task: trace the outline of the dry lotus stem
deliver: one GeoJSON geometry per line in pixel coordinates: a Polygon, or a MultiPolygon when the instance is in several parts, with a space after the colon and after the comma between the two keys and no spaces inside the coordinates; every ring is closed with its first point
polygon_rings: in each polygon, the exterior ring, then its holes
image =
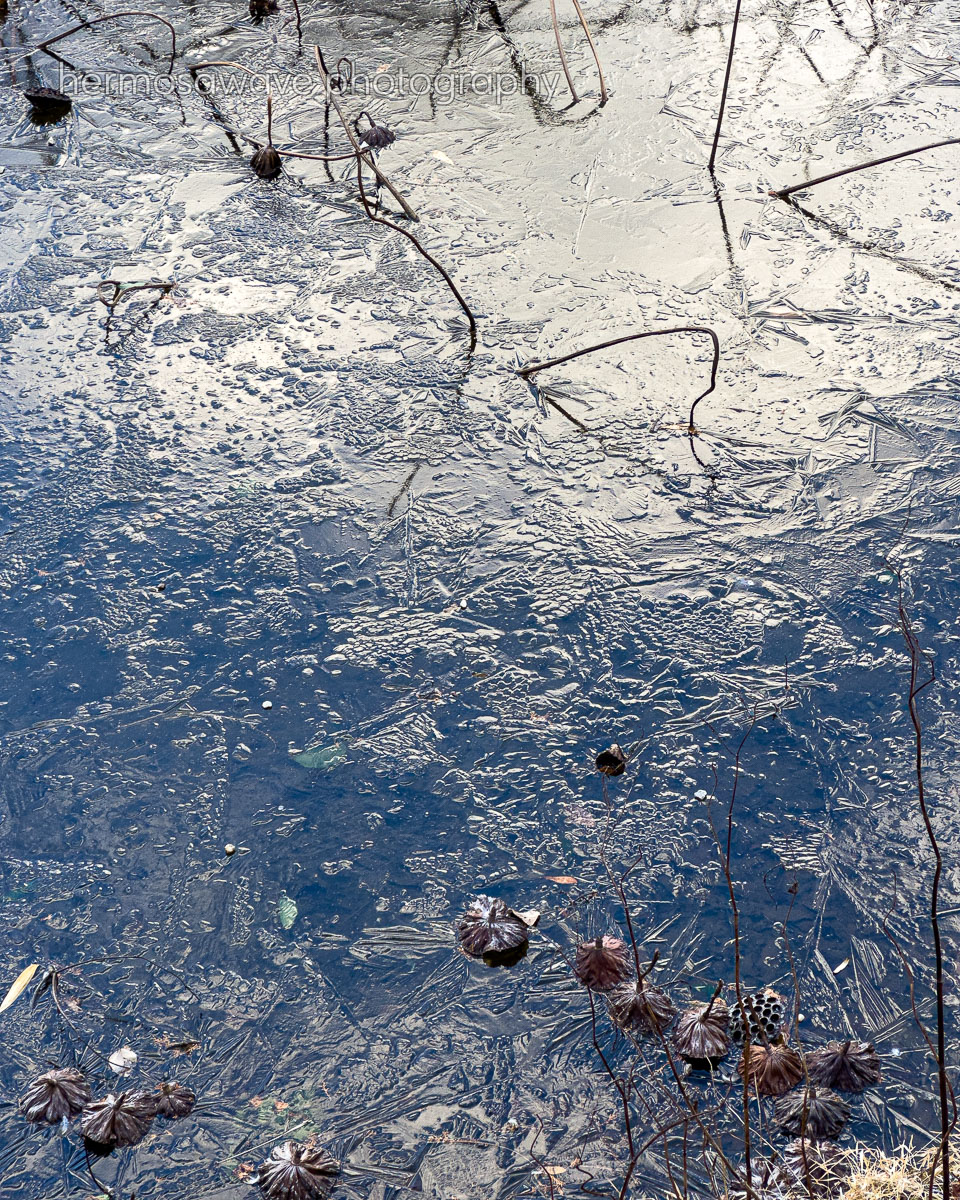
{"type": "Polygon", "coordinates": [[[775,1118],[780,1128],[786,1133],[805,1136],[817,1140],[822,1138],[833,1139],[838,1137],[849,1116],[849,1105],[831,1090],[812,1088],[799,1090],[778,1100],[775,1107],[775,1118]]]}
{"type": "Polygon", "coordinates": [[[622,940],[604,934],[581,944],[576,951],[574,971],[579,981],[585,986],[596,992],[607,992],[626,980],[631,973],[632,968],[626,945],[622,940]]]}
{"type": "Polygon", "coordinates": [[[646,983],[633,980],[617,984],[607,995],[608,1010],[614,1023],[622,1029],[650,1033],[661,1032],[671,1024],[676,1014],[676,1007],[663,991],[646,983]]]}
{"type": "Polygon", "coordinates": [[[193,1091],[178,1083],[164,1080],[156,1089],[157,1109],[157,1116],[170,1120],[180,1119],[190,1114],[196,1102],[196,1096],[193,1091]]]}
{"type": "Polygon", "coordinates": [[[528,941],[528,929],[525,923],[511,911],[502,900],[484,895],[479,895],[458,923],[458,932],[463,951],[473,957],[506,954],[523,946],[528,941]]]}
{"type": "Polygon", "coordinates": [[[112,1094],[85,1107],[81,1119],[81,1131],[86,1141],[96,1148],[111,1151],[116,1148],[135,1145],[146,1135],[157,1112],[156,1098],[148,1092],[137,1092],[112,1094]]]}
{"type": "Polygon", "coordinates": [[[41,1075],[31,1083],[21,1101],[21,1108],[26,1119],[31,1122],[44,1122],[52,1125],[60,1123],[65,1117],[68,1121],[78,1115],[91,1098],[90,1089],[80,1072],[72,1068],[63,1068],[49,1071],[41,1075]]]}
{"type": "Polygon", "coordinates": [[[859,1092],[872,1085],[879,1083],[881,1078],[880,1059],[873,1045],[867,1042],[854,1042],[849,1040],[845,1042],[831,1042],[807,1055],[810,1079],[816,1085],[848,1092],[859,1092]]]}
{"type": "Polygon", "coordinates": [[[781,1096],[795,1086],[803,1076],[803,1064],[800,1055],[790,1046],[752,1044],[749,1048],[749,1065],[746,1064],[746,1054],[742,1055],[737,1069],[743,1078],[745,1071],[748,1079],[760,1096],[781,1096]]]}
{"type": "Polygon", "coordinates": [[[676,1050],[683,1058],[693,1061],[716,1060],[726,1056],[730,1043],[729,1027],[730,1015],[726,1003],[718,997],[708,1004],[697,1005],[681,1013],[673,1038],[676,1050]]]}
{"type": "Polygon", "coordinates": [[[339,1164],[323,1149],[312,1149],[299,1143],[289,1141],[275,1147],[270,1156],[259,1168],[258,1183],[264,1194],[271,1200],[319,1200],[328,1196],[332,1191],[339,1169],[339,1164]]]}

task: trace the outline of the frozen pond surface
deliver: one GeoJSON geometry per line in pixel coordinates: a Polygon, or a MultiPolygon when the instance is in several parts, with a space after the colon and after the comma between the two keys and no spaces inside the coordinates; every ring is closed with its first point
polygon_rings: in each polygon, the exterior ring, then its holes
{"type": "MultiPolygon", "coordinates": [[[[681,998],[731,978],[728,900],[699,789],[729,798],[731,766],[720,739],[738,741],[758,704],[738,795],[734,872],[744,918],[744,981],[793,991],[778,925],[799,882],[791,923],[807,1040],[851,1034],[872,1039],[884,1057],[884,1085],[856,1106],[850,1136],[887,1146],[933,1128],[931,1068],[911,1019],[904,975],[879,922],[899,894],[890,925],[917,966],[921,1013],[931,1015],[927,852],[914,798],[905,657],[885,554],[904,562],[908,601],[942,679],[923,699],[930,790],[948,862],[943,907],[960,906],[957,681],[960,282],[956,146],[825,185],[800,198],[806,213],[769,198],[766,190],[958,132],[960,17],[955,3],[746,2],[716,183],[706,170],[733,5],[594,1],[589,12],[612,98],[598,111],[594,68],[570,12],[560,14],[581,104],[511,94],[359,101],[399,133],[380,163],[422,215],[418,235],[451,271],[481,320],[477,350],[443,283],[400,237],[363,219],[350,166],[294,162],[276,183],[258,181],[182,75],[176,96],[82,97],[64,122],[38,129],[25,116],[26,64],[1,87],[0,466],[0,910],[3,980],[29,962],[146,954],[87,976],[101,991],[74,1018],[104,1053],[131,1043],[148,1071],[175,1070],[202,1095],[196,1118],[151,1137],[123,1161],[121,1187],[139,1197],[245,1197],[247,1170],[285,1129],[318,1133],[345,1162],[345,1197],[521,1198],[544,1190],[529,1153],[539,1117],[550,1135],[550,1162],[602,1164],[618,1151],[615,1098],[589,1044],[589,1009],[552,944],[621,925],[597,853],[607,812],[593,756],[615,738],[638,753],[609,791],[619,817],[610,856],[622,866],[644,851],[631,894],[638,934],[662,955],[657,980],[681,998]],[[686,438],[686,411],[709,377],[709,347],[687,338],[650,339],[537,377],[592,432],[583,434],[515,375],[516,365],[628,332],[680,324],[711,325],[723,344],[717,390],[698,408],[700,468],[686,438]],[[456,952],[452,923],[478,889],[545,912],[526,959],[494,972],[456,952]],[[130,298],[106,327],[98,281],[176,279],[169,299],[130,298]],[[174,1061],[171,1045],[194,1039],[200,1048],[174,1061]]],[[[509,79],[520,62],[557,75],[548,5],[314,4],[304,2],[304,41],[363,70],[509,79]]],[[[183,64],[228,57],[263,72],[311,74],[287,9],[256,26],[239,2],[159,9],[176,26],[183,64]]],[[[4,1196],[86,1194],[76,1143],[27,1129],[11,1107],[0,1124],[4,1196]]],[[[22,999],[0,1023],[2,1096],[12,1100],[48,1058],[67,1060],[78,1037],[22,999]]],[[[164,70],[164,29],[135,17],[60,45],[74,63],[117,71],[164,70]]],[[[104,9],[12,1],[3,32],[6,55],[104,9]]],[[[276,97],[278,144],[342,147],[321,103],[276,97]]],[[[263,99],[222,99],[229,121],[262,138],[263,99]]],[[[656,1146],[638,1174],[638,1194],[664,1187],[656,1146]]],[[[947,951],[956,963],[956,916],[946,915],[947,951]]],[[[42,83],[56,84],[57,65],[38,56],[42,83]]]]}

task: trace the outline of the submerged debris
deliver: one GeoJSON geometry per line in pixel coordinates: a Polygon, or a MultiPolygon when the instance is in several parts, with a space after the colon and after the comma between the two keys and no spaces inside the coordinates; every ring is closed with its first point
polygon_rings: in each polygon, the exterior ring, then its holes
{"type": "Polygon", "coordinates": [[[528,943],[528,927],[520,917],[511,911],[502,900],[484,895],[479,895],[457,925],[462,950],[472,957],[498,956],[508,955],[519,950],[528,943]]]}
{"type": "Polygon", "coordinates": [[[747,1064],[745,1052],[741,1057],[738,1067],[739,1074],[753,1084],[758,1095],[765,1096],[781,1096],[795,1086],[803,1076],[803,1063],[799,1054],[791,1047],[784,1045],[773,1045],[751,1044],[747,1064]]]}
{"type": "Polygon", "coordinates": [[[661,1032],[671,1024],[677,1013],[675,1005],[663,991],[642,981],[631,980],[616,985],[607,995],[607,1004],[611,1018],[621,1029],[648,1033],[661,1032]]]}
{"type": "Polygon", "coordinates": [[[730,1041],[729,1031],[730,1017],[728,1007],[721,997],[716,997],[709,1003],[696,1005],[681,1013],[673,1038],[675,1047],[679,1055],[688,1061],[712,1063],[724,1057],[729,1049],[730,1041]]]}
{"type": "Polygon", "coordinates": [[[267,145],[259,148],[250,159],[250,166],[259,178],[267,180],[275,180],[282,172],[282,158],[273,145],[267,145]]]}
{"type": "Polygon", "coordinates": [[[250,16],[255,20],[261,20],[279,10],[279,6],[276,0],[250,0],[249,7],[250,16]]]}
{"type": "MultiPolygon", "coordinates": [[[[746,1011],[747,1025],[751,1041],[775,1040],[780,1036],[785,1010],[784,998],[771,988],[762,988],[755,993],[743,995],[743,1007],[746,1011]]],[[[738,1043],[744,1041],[743,1022],[739,1002],[733,1001],[730,1024],[730,1036],[738,1043]]]]}
{"type": "Polygon", "coordinates": [[[98,1153],[108,1154],[117,1148],[135,1145],[146,1135],[157,1112],[157,1098],[148,1092],[138,1092],[111,1094],[84,1107],[81,1121],[81,1130],[88,1148],[98,1153]]]}
{"type": "Polygon", "coordinates": [[[806,1136],[813,1139],[832,1139],[838,1137],[849,1116],[849,1104],[830,1090],[810,1087],[782,1097],[775,1106],[775,1118],[781,1129],[786,1133],[806,1136]]]}
{"type": "Polygon", "coordinates": [[[613,743],[608,749],[600,752],[597,756],[595,762],[596,770],[608,777],[614,777],[623,773],[627,763],[627,758],[619,744],[613,743]]]}
{"type": "Polygon", "coordinates": [[[811,1082],[820,1086],[848,1092],[859,1092],[881,1081],[880,1057],[871,1043],[848,1041],[844,1042],[831,1042],[807,1055],[811,1082]]]}
{"type": "Polygon", "coordinates": [[[784,1168],[796,1183],[795,1191],[823,1199],[837,1195],[841,1190],[850,1166],[846,1157],[831,1141],[818,1141],[807,1138],[798,1138],[787,1147],[783,1157],[784,1168]]]}
{"type": "Polygon", "coordinates": [[[585,986],[596,992],[607,992],[628,978],[631,972],[631,965],[626,944],[622,940],[606,935],[602,935],[581,944],[576,951],[574,971],[579,981],[585,986]]]}
{"type": "Polygon", "coordinates": [[[157,1104],[157,1116],[169,1120],[180,1119],[190,1114],[196,1102],[196,1095],[192,1090],[174,1081],[165,1080],[156,1088],[157,1104]]]}
{"type": "Polygon", "coordinates": [[[330,1194],[339,1171],[339,1163],[322,1149],[312,1149],[300,1143],[289,1141],[274,1148],[270,1156],[259,1168],[258,1177],[259,1187],[270,1200],[317,1200],[330,1194]]]}
{"type": "Polygon", "coordinates": [[[91,1098],[91,1091],[82,1074],[74,1068],[62,1068],[49,1071],[41,1075],[30,1084],[20,1103],[26,1120],[39,1123],[58,1124],[65,1118],[69,1121],[78,1115],[91,1098]]]}

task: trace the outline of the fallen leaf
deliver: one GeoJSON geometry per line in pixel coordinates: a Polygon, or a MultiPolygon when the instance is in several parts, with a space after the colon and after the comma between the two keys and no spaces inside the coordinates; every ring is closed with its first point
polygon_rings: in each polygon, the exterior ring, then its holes
{"type": "Polygon", "coordinates": [[[119,1075],[125,1075],[130,1073],[138,1060],[138,1055],[128,1045],[115,1051],[109,1058],[108,1062],[110,1067],[119,1075]]]}
{"type": "Polygon", "coordinates": [[[550,876],[544,877],[548,880],[560,884],[571,885],[577,882],[576,877],[561,875],[559,876],[550,876]]]}
{"type": "Polygon", "coordinates": [[[26,988],[39,968],[39,964],[31,964],[22,971],[11,986],[0,1006],[0,1012],[9,1008],[26,988]]]}
{"type": "Polygon", "coordinates": [[[511,908],[508,912],[512,915],[519,918],[524,924],[530,928],[535,927],[539,921],[541,915],[538,909],[516,910],[511,908]]]}
{"type": "Polygon", "coordinates": [[[840,974],[849,964],[851,959],[845,958],[840,964],[833,969],[833,974],[836,975],[840,974]]]}

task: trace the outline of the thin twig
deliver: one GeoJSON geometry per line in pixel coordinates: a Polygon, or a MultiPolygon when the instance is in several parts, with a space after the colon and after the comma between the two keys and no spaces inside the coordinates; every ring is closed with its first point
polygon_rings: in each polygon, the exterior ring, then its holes
{"type": "Polygon", "coordinates": [[[894,161],[940,147],[960,143],[960,138],[950,138],[926,144],[922,146],[889,155],[854,166],[832,172],[801,183],[795,184],[782,189],[770,190],[767,195],[780,199],[785,199],[793,193],[811,188],[846,175],[894,161]]]}
{"type": "Polygon", "coordinates": [[[914,733],[915,749],[914,765],[918,804],[929,844],[935,860],[935,867],[931,890],[930,917],[934,946],[937,1028],[937,1046],[936,1057],[938,1072],[941,1130],[940,1152],[942,1157],[941,1175],[943,1200],[950,1200],[950,1166],[949,1139],[951,1126],[948,1110],[948,1093],[950,1086],[946,1072],[944,969],[939,913],[939,892],[943,867],[942,855],[926,802],[923,760],[922,729],[917,704],[919,695],[937,680],[936,668],[932,657],[923,653],[905,605],[902,571],[887,564],[897,578],[899,627],[910,658],[910,671],[907,707],[914,733]],[[926,677],[920,680],[921,665],[925,668],[926,677]]]}
{"type": "Polygon", "coordinates": [[[582,28],[591,50],[598,72],[600,91],[600,107],[605,106],[609,98],[602,66],[598,53],[581,5],[580,0],[572,0],[582,28]]]}
{"type": "Polygon", "coordinates": [[[469,306],[448,272],[423,246],[412,232],[377,214],[373,211],[366,193],[363,180],[362,165],[366,160],[363,154],[357,156],[357,179],[361,200],[367,217],[374,222],[385,226],[399,233],[409,240],[423,257],[435,268],[442,277],[468,319],[472,349],[477,345],[477,327],[475,318],[469,306]]]}
{"type": "Polygon", "coordinates": [[[382,172],[371,155],[365,152],[353,132],[335,95],[333,86],[322,57],[319,46],[314,46],[316,62],[324,83],[326,94],[332,104],[345,131],[358,157],[375,175],[379,184],[387,189],[400,206],[407,217],[414,221],[420,221],[417,213],[382,172]]]}
{"type": "Polygon", "coordinates": [[[579,99],[568,65],[561,38],[556,7],[556,0],[549,0],[552,24],[560,60],[573,103],[577,103],[579,99]]]}
{"type": "Polygon", "coordinates": [[[33,49],[46,52],[48,47],[66,38],[79,31],[107,21],[129,16],[141,16],[150,18],[164,24],[171,33],[171,46],[170,61],[167,73],[171,75],[176,52],[176,34],[173,26],[167,20],[155,13],[144,10],[128,10],[99,17],[84,21],[65,31],[41,42],[33,49]]]}
{"type": "Polygon", "coordinates": [[[695,409],[701,401],[715,390],[720,357],[720,348],[718,336],[711,328],[702,326],[684,326],[643,332],[621,336],[567,354],[519,368],[517,373],[524,378],[528,378],[539,371],[565,363],[591,353],[641,339],[678,334],[696,334],[708,336],[712,340],[713,354],[709,387],[692,402],[689,414],[688,431],[691,437],[695,435],[694,416],[695,409]]]}

